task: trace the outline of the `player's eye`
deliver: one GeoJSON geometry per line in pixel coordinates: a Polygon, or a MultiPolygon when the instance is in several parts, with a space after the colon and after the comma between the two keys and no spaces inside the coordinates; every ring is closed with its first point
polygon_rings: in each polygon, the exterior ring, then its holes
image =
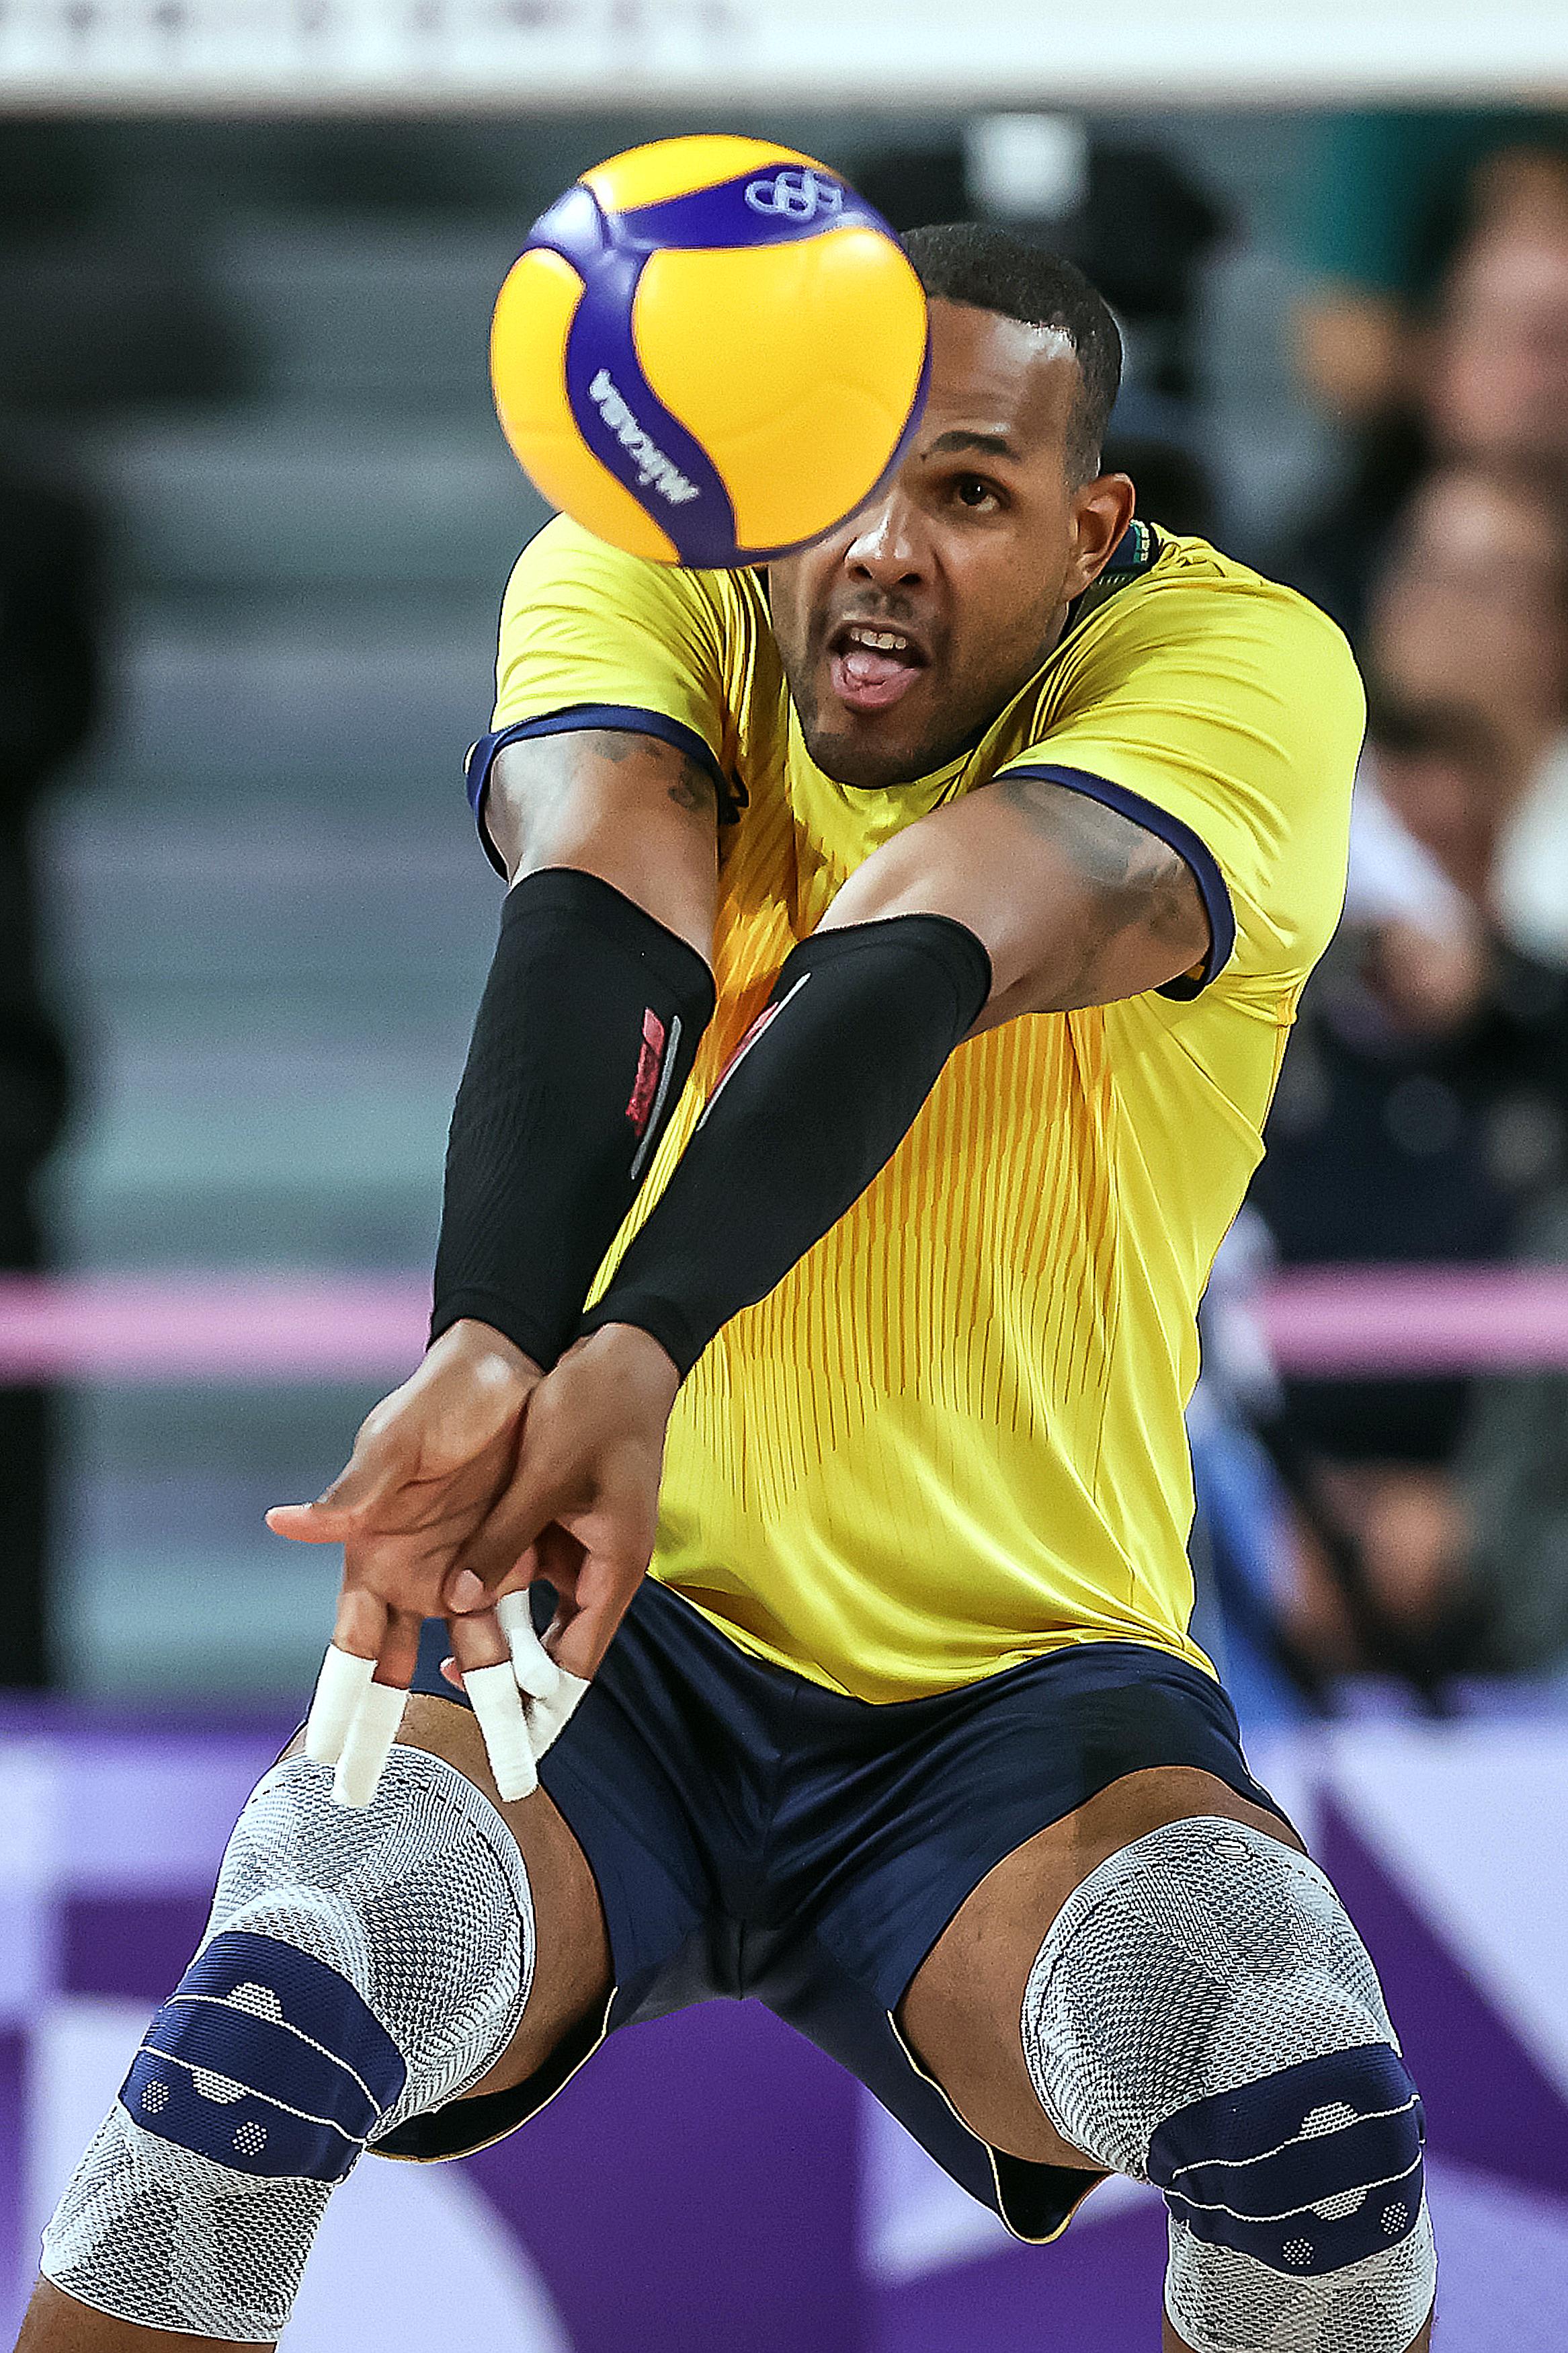
{"type": "Polygon", "coordinates": [[[973,512],[991,512],[999,509],[1002,501],[996,486],[984,478],[974,475],[963,475],[954,481],[954,494],[961,505],[973,512]]]}

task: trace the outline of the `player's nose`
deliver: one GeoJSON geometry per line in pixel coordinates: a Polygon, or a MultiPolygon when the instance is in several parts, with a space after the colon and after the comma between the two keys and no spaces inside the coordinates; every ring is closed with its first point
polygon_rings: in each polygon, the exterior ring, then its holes
{"type": "Polygon", "coordinates": [[[920,533],[917,515],[908,501],[893,494],[868,508],[858,520],[854,536],[846,551],[845,564],[851,576],[883,590],[921,585],[929,575],[929,554],[920,533]]]}

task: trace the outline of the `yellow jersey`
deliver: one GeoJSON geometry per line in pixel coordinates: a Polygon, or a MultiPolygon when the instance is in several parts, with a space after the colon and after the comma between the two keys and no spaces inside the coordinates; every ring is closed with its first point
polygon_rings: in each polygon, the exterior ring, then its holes
{"type": "Polygon", "coordinates": [[[1195,1314],[1215,1250],[1244,1198],[1301,986],[1334,929],[1342,898],[1352,779],[1364,721],[1361,684],[1343,637],[1314,607],[1206,545],[1134,525],[1109,572],[1078,602],[1060,643],[973,748],[938,772],[885,790],[835,784],[808,757],[770,625],[764,574],[681,571],[624,554],[558,518],[521,554],[502,607],[494,728],[565,713],[568,724],[639,726],[697,744],[733,784],[736,818],[721,828],[715,1014],[685,1095],[598,1286],[663,1185],[716,1081],[795,944],[812,932],[847,876],[891,834],[1010,768],[1040,770],[1127,810],[1184,850],[1207,902],[1214,943],[1205,966],[1166,990],[1080,1011],[1021,1017],[958,1047],[902,1144],[863,1196],[767,1296],[723,1327],[681,1388],[669,1432],[653,1571],[747,1650],[831,1688],[878,1703],[947,1691],[1069,1643],[1137,1641],[1208,1666],[1187,1630],[1194,1595],[1186,1544],[1194,1503],[1184,1416],[1199,1365],[1195,1314]]]}

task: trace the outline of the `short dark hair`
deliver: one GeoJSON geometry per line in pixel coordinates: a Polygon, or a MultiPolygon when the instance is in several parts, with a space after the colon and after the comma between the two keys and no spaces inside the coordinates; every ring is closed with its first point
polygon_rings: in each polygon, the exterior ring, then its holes
{"type": "Polygon", "coordinates": [[[1121,381],[1122,341],[1110,308],[1080,269],[1067,259],[990,224],[954,222],[919,227],[905,233],[901,240],[928,297],[992,311],[1029,325],[1058,330],[1068,339],[1078,361],[1082,387],[1070,425],[1068,458],[1078,480],[1090,480],[1099,470],[1101,445],[1121,381]]]}

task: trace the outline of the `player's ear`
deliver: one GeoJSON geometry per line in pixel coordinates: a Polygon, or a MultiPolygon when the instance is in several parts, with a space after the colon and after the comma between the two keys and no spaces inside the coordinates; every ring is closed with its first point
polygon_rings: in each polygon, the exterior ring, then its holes
{"type": "Polygon", "coordinates": [[[1132,521],[1135,503],[1134,485],[1126,474],[1113,472],[1101,474],[1083,484],[1074,494],[1070,518],[1071,538],[1066,590],[1068,599],[1081,593],[1101,572],[1132,521]]]}

